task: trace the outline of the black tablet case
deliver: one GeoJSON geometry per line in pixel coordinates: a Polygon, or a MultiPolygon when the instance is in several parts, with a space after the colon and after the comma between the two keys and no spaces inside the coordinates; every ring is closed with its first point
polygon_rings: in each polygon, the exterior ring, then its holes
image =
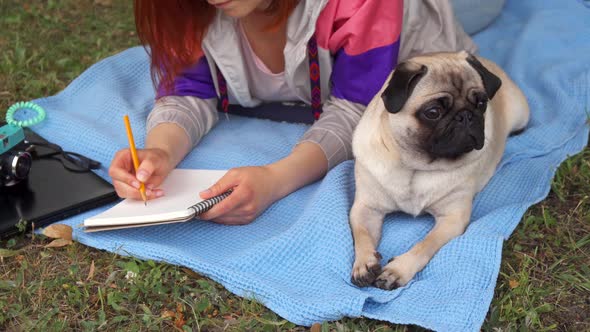
{"type": "MultiPolygon", "coordinates": [[[[34,159],[32,165],[30,173],[26,180],[12,187],[0,187],[0,238],[8,237],[18,233],[24,225],[28,231],[33,223],[38,228],[114,201],[118,198],[111,184],[92,172],[78,173],[67,170],[60,161],[52,159],[34,159]],[[19,220],[22,224],[17,227],[19,220]],[[25,225],[21,220],[27,221],[25,225]]],[[[25,132],[26,140],[33,142],[48,142],[26,127],[25,132]]],[[[35,147],[39,153],[48,152],[42,147],[35,147]]]]}

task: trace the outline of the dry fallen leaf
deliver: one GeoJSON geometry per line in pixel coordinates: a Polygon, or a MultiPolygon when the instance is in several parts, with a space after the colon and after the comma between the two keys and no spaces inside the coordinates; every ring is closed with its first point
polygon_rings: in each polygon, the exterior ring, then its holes
{"type": "Polygon", "coordinates": [[[516,280],[513,279],[509,280],[509,285],[511,289],[513,289],[519,286],[519,282],[516,280]]]}
{"type": "Polygon", "coordinates": [[[165,319],[168,318],[175,318],[176,316],[176,314],[172,311],[166,309],[164,310],[163,310],[161,314],[161,318],[165,319]]]}
{"type": "Polygon", "coordinates": [[[71,240],[63,239],[56,239],[43,247],[48,248],[54,248],[63,247],[69,245],[73,243],[71,240]]]}
{"type": "Polygon", "coordinates": [[[61,224],[52,224],[44,229],[43,232],[44,235],[51,238],[68,240],[71,241],[72,239],[72,231],[73,231],[72,227],[67,225],[61,224]]]}
{"type": "Polygon", "coordinates": [[[95,269],[95,265],[94,260],[92,260],[89,271],[88,275],[86,279],[87,281],[92,280],[94,275],[95,269]]]}
{"type": "Polygon", "coordinates": [[[176,328],[182,330],[182,328],[186,323],[185,318],[184,320],[183,308],[181,304],[179,303],[177,303],[177,309],[176,318],[174,323],[176,328]]]}
{"type": "Polygon", "coordinates": [[[315,323],[311,326],[310,331],[311,332],[320,332],[321,330],[321,324],[319,323],[315,323]]]}
{"type": "Polygon", "coordinates": [[[183,314],[181,313],[177,316],[174,323],[176,328],[179,328],[177,329],[182,330],[182,328],[186,323],[186,322],[183,317],[183,314]]]}

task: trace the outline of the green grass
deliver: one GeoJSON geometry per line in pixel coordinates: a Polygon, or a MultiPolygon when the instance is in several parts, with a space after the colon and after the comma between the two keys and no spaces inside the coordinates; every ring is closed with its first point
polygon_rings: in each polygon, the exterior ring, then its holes
{"type": "MultiPolygon", "coordinates": [[[[217,283],[184,268],[100,251],[76,243],[65,248],[49,249],[42,247],[50,241],[42,236],[27,235],[0,242],[0,305],[0,330],[189,330],[272,331],[283,330],[302,331],[308,329],[289,323],[254,300],[234,296],[217,283]],[[89,278],[92,263],[95,267],[93,275],[89,278]]],[[[557,172],[548,198],[530,209],[504,247],[503,260],[494,298],[482,330],[487,331],[590,331],[590,149],[586,148],[584,152],[565,161],[557,172]]],[[[100,60],[137,44],[133,26],[131,1],[93,1],[89,0],[35,1],[0,0],[0,117],[8,106],[17,101],[37,98],[57,93],[88,67],[100,60]]],[[[396,331],[421,330],[415,327],[398,326],[370,319],[347,319],[321,325],[321,331],[396,331]]]]}
{"type": "Polygon", "coordinates": [[[502,264],[494,299],[485,326],[486,331],[500,327],[502,331],[524,330],[541,331],[553,330],[566,331],[590,331],[590,149],[586,148],[583,152],[565,161],[558,170],[552,184],[552,190],[547,199],[530,209],[504,247],[502,264]]]}
{"type": "Polygon", "coordinates": [[[93,1],[86,0],[78,1],[14,1],[0,0],[0,25],[2,33],[0,39],[0,109],[4,110],[15,101],[22,99],[28,100],[53,94],[61,90],[84,70],[95,62],[130,46],[137,45],[131,14],[130,1],[113,1],[110,7],[94,5],[93,1]]]}

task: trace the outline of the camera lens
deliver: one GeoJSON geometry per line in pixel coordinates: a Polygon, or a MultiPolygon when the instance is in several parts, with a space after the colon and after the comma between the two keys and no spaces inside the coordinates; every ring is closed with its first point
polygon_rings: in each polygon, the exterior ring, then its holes
{"type": "Polygon", "coordinates": [[[14,177],[20,180],[25,178],[28,176],[31,166],[32,162],[30,153],[24,152],[19,152],[13,157],[12,164],[12,172],[14,177]]]}

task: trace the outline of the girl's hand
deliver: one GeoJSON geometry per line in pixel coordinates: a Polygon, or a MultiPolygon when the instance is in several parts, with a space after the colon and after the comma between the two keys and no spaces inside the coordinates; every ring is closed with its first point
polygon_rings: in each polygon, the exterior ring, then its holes
{"type": "Polygon", "coordinates": [[[215,184],[207,190],[200,193],[201,198],[206,199],[219,195],[233,188],[233,192],[226,198],[216,205],[210,210],[200,215],[199,218],[205,220],[211,220],[220,223],[234,225],[243,225],[251,222],[271,204],[279,198],[278,191],[280,184],[270,166],[258,166],[256,167],[243,167],[231,169],[215,184]]]}
{"type": "Polygon", "coordinates": [[[137,174],[135,175],[131,153],[129,149],[124,149],[117,152],[111,163],[109,170],[109,174],[112,178],[114,187],[118,195],[122,198],[126,198],[141,199],[139,190],[140,186],[140,181],[145,183],[146,189],[146,193],[148,200],[165,195],[161,189],[156,189],[163,181],[167,175],[171,172],[172,168],[168,154],[162,149],[155,148],[149,149],[137,150],[138,158],[140,163],[137,174]]]}

